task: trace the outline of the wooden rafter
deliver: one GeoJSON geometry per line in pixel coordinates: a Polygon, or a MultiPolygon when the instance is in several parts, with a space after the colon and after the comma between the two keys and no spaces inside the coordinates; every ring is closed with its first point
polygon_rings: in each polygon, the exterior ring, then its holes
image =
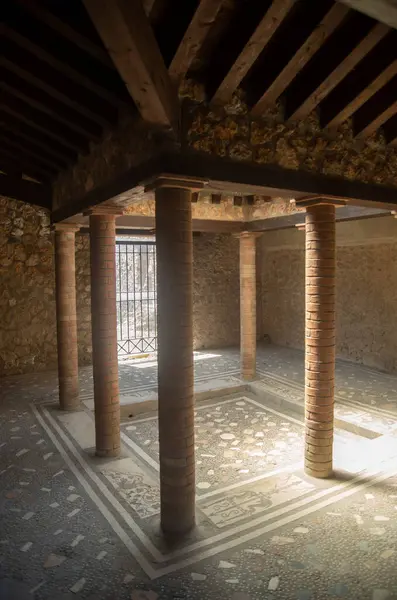
{"type": "Polygon", "coordinates": [[[304,118],[311,113],[322,100],[342,81],[371,50],[383,39],[391,29],[385,25],[378,22],[349,54],[312,92],[300,105],[295,108],[291,114],[288,114],[288,119],[292,120],[304,118]]]}
{"type": "Polygon", "coordinates": [[[40,183],[43,179],[43,174],[38,170],[28,165],[24,165],[18,160],[18,164],[13,160],[6,155],[2,153],[0,147],[0,169],[3,173],[14,177],[17,176],[22,176],[23,174],[40,183]]]}
{"type": "Polygon", "coordinates": [[[353,121],[354,127],[354,131],[357,137],[362,138],[370,136],[379,128],[397,113],[397,75],[391,80],[355,113],[353,121]]]}
{"type": "Polygon", "coordinates": [[[54,83],[50,83],[42,78],[25,69],[13,62],[1,56],[0,61],[0,65],[11,71],[27,82],[45,92],[60,102],[68,106],[89,119],[97,123],[102,127],[108,126],[108,121],[94,111],[74,99],[71,94],[61,91],[54,83]]]}
{"type": "Polygon", "coordinates": [[[171,78],[178,83],[185,76],[204,41],[208,33],[216,18],[222,4],[222,0],[201,0],[183,38],[169,67],[169,71],[171,78]]]}
{"type": "Polygon", "coordinates": [[[176,128],[179,120],[179,111],[177,94],[168,73],[149,22],[141,2],[125,0],[84,0],[84,4],[115,65],[126,85],[128,90],[144,120],[156,124],[176,128]]]}
{"type": "Polygon", "coordinates": [[[84,36],[48,11],[42,6],[38,4],[36,0],[18,0],[19,4],[32,14],[37,20],[42,22],[69,41],[77,46],[82,50],[87,53],[107,67],[114,69],[113,64],[106,51],[102,48],[84,36]]]}
{"type": "Polygon", "coordinates": [[[0,195],[1,195],[49,209],[51,208],[51,188],[47,186],[11,176],[5,175],[0,175],[0,195]]]}
{"type": "Polygon", "coordinates": [[[338,3],[334,4],[318,25],[295,54],[289,61],[256,103],[252,109],[253,116],[259,116],[267,106],[274,104],[279,97],[297,75],[309,61],[323,44],[337,28],[342,22],[350,10],[344,5],[338,3]]]}
{"type": "Polygon", "coordinates": [[[27,155],[32,156],[36,160],[39,158],[40,162],[56,170],[64,168],[67,164],[64,160],[59,160],[58,158],[52,157],[48,154],[42,152],[40,148],[35,144],[28,144],[24,141],[20,141],[16,135],[11,134],[7,131],[2,131],[0,122],[0,135],[1,145],[5,142],[10,146],[18,151],[22,151],[27,155]]]}
{"type": "Polygon", "coordinates": [[[397,60],[395,60],[387,67],[360,92],[354,96],[350,102],[338,109],[336,113],[330,113],[335,115],[331,117],[322,107],[322,125],[329,128],[329,129],[337,127],[352,115],[397,74],[397,60]]]}
{"type": "Polygon", "coordinates": [[[235,62],[227,74],[218,87],[212,99],[214,103],[220,104],[227,103],[231,98],[233,93],[237,88],[264,48],[274,34],[293,5],[295,0],[274,0],[235,62]]]}
{"type": "Polygon", "coordinates": [[[53,108],[46,102],[46,94],[32,88],[22,91],[16,82],[10,85],[8,79],[6,83],[0,81],[0,99],[4,98],[4,92],[6,92],[8,98],[13,97],[9,105],[14,108],[18,106],[19,113],[26,114],[28,118],[32,115],[31,120],[44,123],[51,132],[55,134],[57,130],[57,122],[61,124],[58,129],[63,132],[60,137],[65,139],[65,145],[69,145],[68,141],[68,137],[79,139],[84,144],[86,138],[96,140],[100,139],[99,128],[97,129],[98,133],[94,133],[86,119],[81,124],[76,122],[72,117],[64,116],[64,112],[53,108]],[[49,122],[45,115],[51,117],[49,122]]]}
{"type": "Polygon", "coordinates": [[[14,164],[16,168],[21,167],[22,171],[29,175],[30,171],[35,173],[41,176],[41,180],[48,180],[56,173],[53,169],[43,165],[37,160],[32,160],[30,157],[14,148],[9,147],[6,143],[2,142],[0,146],[0,157],[5,158],[9,163],[14,164]]]}
{"type": "Polygon", "coordinates": [[[82,86],[94,94],[100,97],[107,102],[117,107],[121,107],[127,104],[104,87],[97,84],[92,79],[87,77],[69,65],[65,62],[58,59],[52,54],[28,39],[10,27],[3,26],[2,30],[7,37],[29,53],[48,64],[55,69],[76,83],[82,86]]]}
{"type": "Polygon", "coordinates": [[[49,153],[53,156],[58,158],[66,164],[76,157],[76,152],[71,152],[59,147],[58,143],[54,143],[54,140],[46,136],[38,135],[37,130],[28,126],[25,126],[9,114],[0,111],[0,128],[9,132],[9,133],[29,142],[49,153]]]}

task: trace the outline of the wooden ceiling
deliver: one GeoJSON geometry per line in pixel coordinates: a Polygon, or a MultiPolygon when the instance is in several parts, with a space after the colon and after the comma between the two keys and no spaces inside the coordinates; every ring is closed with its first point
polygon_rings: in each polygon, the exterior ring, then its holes
{"type": "Polygon", "coordinates": [[[352,116],[355,135],[361,138],[370,135],[382,127],[388,143],[397,145],[397,31],[369,17],[332,0],[141,0],[77,0],[8,0],[2,10],[0,72],[0,170],[12,178],[26,176],[43,183],[51,182],[59,172],[73,164],[80,153],[88,153],[90,140],[99,140],[105,129],[116,125],[122,112],[138,113],[149,122],[176,128],[179,111],[176,87],[184,77],[189,77],[203,83],[209,102],[226,104],[238,88],[244,90],[253,116],[259,117],[271,106],[281,100],[286,120],[302,119],[318,109],[323,128],[336,127],[352,116]]]}

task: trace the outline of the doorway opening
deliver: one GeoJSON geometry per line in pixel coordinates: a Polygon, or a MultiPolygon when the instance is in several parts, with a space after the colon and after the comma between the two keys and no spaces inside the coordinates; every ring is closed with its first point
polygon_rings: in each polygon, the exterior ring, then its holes
{"type": "Polygon", "coordinates": [[[116,240],[116,293],[117,315],[117,341],[119,357],[138,356],[154,353],[157,349],[157,293],[156,270],[156,247],[154,239],[145,240],[129,238],[121,238],[116,240]]]}

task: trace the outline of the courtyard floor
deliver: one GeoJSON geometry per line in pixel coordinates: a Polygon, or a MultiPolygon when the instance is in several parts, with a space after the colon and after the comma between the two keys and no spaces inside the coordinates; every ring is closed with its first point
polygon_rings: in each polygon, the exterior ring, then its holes
{"type": "MultiPolygon", "coordinates": [[[[123,453],[119,459],[99,459],[94,456],[94,429],[92,409],[92,369],[81,368],[81,412],[62,414],[57,408],[57,382],[55,372],[12,377],[1,380],[0,415],[0,600],[82,599],[181,600],[314,600],[342,598],[365,600],[397,600],[397,377],[342,361],[337,362],[335,477],[326,481],[315,480],[302,473],[304,353],[263,344],[258,350],[258,381],[248,386],[239,381],[239,351],[234,349],[196,353],[195,366],[196,388],[207,392],[196,406],[197,528],[191,535],[175,544],[166,543],[159,532],[159,507],[157,421],[155,412],[128,418],[128,409],[122,424],[123,453]]],[[[156,362],[151,359],[144,361],[123,361],[120,365],[121,402],[127,407],[156,396],[156,362]]]]}

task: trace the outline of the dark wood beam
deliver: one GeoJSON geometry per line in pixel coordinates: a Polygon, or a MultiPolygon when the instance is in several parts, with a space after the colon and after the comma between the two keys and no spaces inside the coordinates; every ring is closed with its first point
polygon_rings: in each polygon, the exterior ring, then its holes
{"type": "Polygon", "coordinates": [[[19,77],[54,98],[58,101],[68,106],[87,118],[103,127],[108,126],[109,122],[104,118],[84,105],[83,105],[75,100],[72,94],[69,94],[60,90],[50,78],[51,83],[43,79],[41,75],[37,76],[33,72],[21,67],[14,62],[3,57],[0,57],[0,65],[11,71],[19,77]]]}
{"type": "Polygon", "coordinates": [[[40,157],[34,156],[23,149],[16,147],[15,144],[10,144],[9,140],[3,139],[0,145],[2,154],[8,156],[14,161],[16,165],[24,165],[32,167],[34,170],[39,171],[48,179],[54,176],[59,171],[59,167],[55,168],[43,162],[40,157]]]}
{"type": "Polygon", "coordinates": [[[172,79],[178,84],[183,79],[197,54],[204,42],[217,16],[223,0],[201,0],[198,5],[195,13],[169,67],[169,72],[172,79]]]}
{"type": "Polygon", "coordinates": [[[63,61],[58,59],[52,54],[48,52],[43,48],[34,43],[10,27],[3,25],[2,30],[6,37],[14,42],[30,54],[35,56],[40,60],[46,63],[70,79],[117,108],[126,106],[125,102],[119,98],[113,93],[84,75],[63,61]]]}
{"type": "Polygon", "coordinates": [[[40,206],[47,209],[51,209],[51,188],[42,184],[38,184],[27,180],[6,175],[0,175],[0,195],[1,195],[28,203],[40,206]]]}
{"type": "Polygon", "coordinates": [[[23,140],[19,140],[17,136],[7,131],[2,131],[0,122],[0,143],[6,143],[10,146],[18,151],[24,152],[27,155],[31,156],[35,159],[39,159],[44,164],[56,170],[60,170],[66,167],[67,163],[63,160],[62,161],[57,158],[51,157],[48,152],[43,154],[40,147],[32,143],[28,144],[23,140]]]}
{"type": "Polygon", "coordinates": [[[63,147],[59,148],[59,146],[52,138],[40,135],[34,128],[26,127],[10,115],[2,111],[0,105],[0,129],[7,131],[12,135],[27,141],[29,143],[33,143],[37,149],[41,149],[62,161],[62,164],[69,164],[71,160],[76,159],[76,153],[64,150],[63,147]]]}
{"type": "Polygon", "coordinates": [[[165,65],[149,22],[141,2],[124,0],[116,2],[112,0],[84,0],[84,4],[117,69],[126,85],[128,90],[144,120],[152,123],[177,129],[179,121],[179,109],[177,93],[172,83],[165,65]]]}
{"type": "Polygon", "coordinates": [[[377,23],[352,51],[339,64],[307,97],[307,98],[288,115],[289,120],[303,119],[311,113],[316,107],[356,66],[387,34],[390,30],[387,26],[381,23],[377,23]]]}
{"type": "Polygon", "coordinates": [[[397,115],[394,115],[384,124],[383,129],[386,141],[391,146],[397,148],[397,115]]]}
{"type": "Polygon", "coordinates": [[[397,113],[397,76],[395,76],[355,113],[353,120],[354,130],[355,135],[359,138],[367,137],[371,135],[392,117],[397,113]]]}
{"type": "Polygon", "coordinates": [[[231,97],[262,51],[276,31],[291,8],[294,4],[294,0],[274,0],[265,14],[243,49],[227,74],[221,82],[212,98],[213,102],[217,104],[224,104],[230,101],[231,97]]]}
{"type": "Polygon", "coordinates": [[[267,88],[261,97],[252,108],[252,114],[255,116],[260,116],[267,106],[274,104],[279,97],[297,75],[309,61],[323,44],[341,23],[348,13],[350,9],[336,2],[328,12],[299,49],[289,61],[274,80],[267,88]]]}
{"type": "Polygon", "coordinates": [[[107,200],[115,198],[119,195],[143,185],[157,176],[164,173],[174,175],[199,178],[208,183],[208,189],[228,194],[232,191],[237,196],[240,189],[242,194],[248,194],[247,189],[253,189],[251,193],[290,198],[298,198],[309,195],[325,195],[343,199],[349,199],[349,203],[369,207],[391,209],[397,206],[397,188],[376,184],[371,184],[299,170],[286,169],[270,165],[263,165],[241,162],[197,152],[185,152],[180,154],[174,153],[163,154],[125,172],[102,186],[97,188],[77,199],[71,198],[54,212],[54,221],[60,221],[107,200]]]}
{"type": "MultiPolygon", "coordinates": [[[[52,108],[48,103],[48,95],[28,86],[27,89],[22,91],[17,81],[10,85],[9,80],[7,76],[7,83],[0,81],[1,101],[7,103],[6,98],[8,99],[8,105],[14,109],[16,106],[20,114],[26,114],[30,121],[47,124],[47,129],[60,140],[64,140],[64,145],[70,146],[73,142],[68,138],[73,138],[79,142],[71,147],[78,148],[85,145],[87,139],[99,140],[101,135],[101,131],[93,122],[94,128],[90,127],[90,123],[85,118],[84,123],[76,122],[75,117],[77,113],[65,114],[63,110],[52,108]],[[52,118],[48,122],[48,116],[52,118]]],[[[7,75],[13,75],[8,72],[7,75]]]]}
{"type": "Polygon", "coordinates": [[[329,129],[336,128],[345,121],[352,115],[362,106],[389,81],[397,74],[397,60],[395,60],[387,67],[349,102],[343,106],[335,113],[335,104],[330,103],[330,110],[321,107],[321,118],[322,126],[329,129]]]}
{"type": "Polygon", "coordinates": [[[221,203],[222,195],[220,194],[211,194],[211,203],[214,204],[219,204],[221,203]]]}
{"type": "Polygon", "coordinates": [[[3,154],[0,147],[0,170],[5,174],[15,177],[16,175],[20,177],[24,175],[38,182],[42,182],[48,179],[48,175],[43,175],[40,171],[29,165],[23,165],[19,159],[18,163],[5,154],[3,154]]]}
{"type": "Polygon", "coordinates": [[[33,17],[42,22],[57,33],[62,36],[70,42],[74,44],[110,69],[114,69],[113,63],[104,49],[93,42],[68,25],[66,22],[59,19],[48,11],[35,0],[17,0],[20,5],[24,7],[33,17]]]}

